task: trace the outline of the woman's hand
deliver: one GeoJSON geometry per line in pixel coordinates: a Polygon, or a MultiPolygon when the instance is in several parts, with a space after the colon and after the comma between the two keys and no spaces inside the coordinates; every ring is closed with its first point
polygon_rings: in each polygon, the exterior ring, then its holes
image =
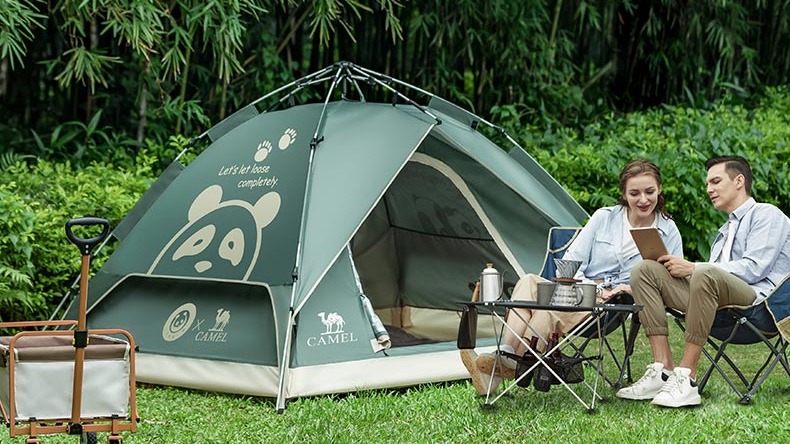
{"type": "Polygon", "coordinates": [[[631,294],[631,289],[630,285],[624,284],[620,284],[610,289],[603,288],[601,294],[601,298],[603,301],[607,301],[617,295],[624,293],[631,294]]]}

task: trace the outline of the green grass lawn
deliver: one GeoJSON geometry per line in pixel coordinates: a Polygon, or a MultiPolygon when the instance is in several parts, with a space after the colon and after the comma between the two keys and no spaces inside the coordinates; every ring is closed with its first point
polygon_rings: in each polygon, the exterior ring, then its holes
{"type": "MultiPolygon", "coordinates": [[[[482,399],[476,396],[469,381],[424,385],[405,389],[368,391],[345,395],[304,398],[292,401],[283,414],[276,414],[273,399],[219,394],[173,388],[141,386],[137,397],[142,422],[136,434],[124,433],[125,443],[255,443],[266,442],[405,443],[430,442],[453,443],[521,442],[560,443],[590,442],[597,443],[620,442],[650,443],[703,442],[765,443],[781,442],[790,438],[790,377],[778,367],[760,390],[751,405],[738,405],[736,396],[719,376],[714,376],[705,390],[702,407],[687,409],[662,409],[641,401],[623,401],[615,398],[613,389],[604,384],[603,391],[608,399],[598,405],[595,413],[587,413],[580,403],[562,388],[556,387],[546,394],[531,389],[517,389],[490,408],[484,408],[482,399]]],[[[763,349],[755,346],[736,346],[738,362],[750,368],[761,363],[763,349]]],[[[638,376],[651,360],[645,336],[639,336],[633,370],[638,376]]],[[[79,438],[59,435],[41,437],[44,443],[79,443],[79,438]]],[[[679,354],[679,331],[672,330],[673,349],[679,354]]],[[[24,443],[24,438],[16,437],[11,443],[24,443]]],[[[0,442],[9,442],[8,435],[2,435],[0,442]]],[[[100,434],[100,442],[106,442],[106,434],[100,434]]]]}

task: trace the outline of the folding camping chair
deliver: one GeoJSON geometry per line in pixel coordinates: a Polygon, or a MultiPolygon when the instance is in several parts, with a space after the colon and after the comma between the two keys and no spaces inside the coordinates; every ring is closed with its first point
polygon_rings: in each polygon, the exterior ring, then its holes
{"type": "MultiPolygon", "coordinates": [[[[630,329],[626,330],[626,321],[631,314],[627,312],[607,312],[602,319],[602,329],[604,348],[616,365],[618,372],[618,376],[615,380],[603,374],[604,379],[615,389],[622,387],[624,380],[632,382],[630,360],[640,325],[637,316],[631,316],[630,329]],[[621,357],[608,338],[608,335],[619,329],[621,331],[623,342],[623,356],[621,357]]],[[[555,276],[555,268],[554,259],[561,259],[571,244],[577,237],[583,227],[552,227],[549,231],[546,254],[540,276],[549,280],[555,276]]],[[[576,351],[575,357],[580,358],[585,357],[584,353],[586,348],[591,341],[598,338],[598,332],[591,328],[580,335],[586,339],[574,347],[576,351]]],[[[609,302],[616,304],[633,304],[633,299],[628,295],[618,295],[609,302]]]]}
{"type": "MultiPolygon", "coordinates": [[[[759,388],[779,363],[790,376],[787,352],[789,342],[778,330],[771,307],[782,305],[786,311],[790,305],[790,276],[788,274],[765,301],[758,305],[747,307],[724,307],[717,310],[707,343],[715,352],[715,356],[704,347],[702,351],[711,364],[698,381],[698,389],[701,394],[714,370],[719,373],[738,396],[740,404],[749,404],[759,388]],[[726,351],[729,345],[749,345],[763,343],[767,348],[767,357],[751,379],[746,377],[733,358],[727,355],[726,351]],[[733,372],[742,385],[738,385],[727,372],[727,367],[733,372]]],[[[681,330],[685,332],[685,319],[684,314],[673,309],[667,309],[681,330]]]]}

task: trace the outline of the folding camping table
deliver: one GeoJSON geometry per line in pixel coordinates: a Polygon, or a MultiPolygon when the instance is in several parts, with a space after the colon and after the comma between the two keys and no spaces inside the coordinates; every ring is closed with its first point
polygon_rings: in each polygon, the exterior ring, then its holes
{"type": "MultiPolygon", "coordinates": [[[[594,328],[600,339],[603,335],[602,318],[608,313],[628,313],[635,314],[643,308],[639,305],[623,304],[597,304],[591,307],[544,305],[531,301],[494,301],[492,302],[464,302],[472,317],[477,317],[479,310],[490,315],[496,338],[497,356],[501,353],[501,343],[502,333],[506,327],[515,335],[528,351],[537,357],[537,361],[515,380],[507,384],[501,392],[495,396],[492,392],[493,387],[490,383],[485,398],[485,405],[490,406],[515,387],[520,379],[530,372],[535,372],[539,365],[546,369],[590,412],[594,411],[596,400],[601,398],[598,392],[598,386],[603,370],[604,353],[603,348],[603,341],[599,339],[598,355],[594,357],[596,368],[594,380],[591,385],[585,380],[580,385],[580,389],[576,390],[559,376],[554,369],[549,366],[544,357],[550,355],[556,351],[561,351],[570,345],[589,329],[594,328]],[[516,308],[570,312],[590,312],[590,316],[586,318],[560,339],[556,345],[542,354],[532,348],[529,343],[508,325],[502,311],[509,312],[513,316],[520,316],[517,311],[511,310],[516,308]],[[588,403],[579,395],[583,388],[590,392],[591,398],[588,403]]],[[[490,376],[495,376],[499,359],[495,360],[495,365],[490,376]]],[[[540,337],[533,329],[531,334],[540,337]]],[[[547,337],[540,339],[546,341],[547,337]]]]}

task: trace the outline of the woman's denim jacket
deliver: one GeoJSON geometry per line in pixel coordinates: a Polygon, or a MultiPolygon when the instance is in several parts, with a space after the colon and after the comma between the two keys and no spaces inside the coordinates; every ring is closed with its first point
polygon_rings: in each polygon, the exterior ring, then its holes
{"type": "MultiPolygon", "coordinates": [[[[634,265],[642,259],[638,252],[629,257],[623,257],[623,230],[625,230],[624,217],[625,207],[621,205],[597,209],[564,255],[563,259],[582,261],[582,263],[575,277],[584,280],[602,280],[607,285],[630,284],[630,272],[634,265]]],[[[674,221],[659,214],[656,225],[670,255],[683,257],[682,239],[674,221]]]]}

